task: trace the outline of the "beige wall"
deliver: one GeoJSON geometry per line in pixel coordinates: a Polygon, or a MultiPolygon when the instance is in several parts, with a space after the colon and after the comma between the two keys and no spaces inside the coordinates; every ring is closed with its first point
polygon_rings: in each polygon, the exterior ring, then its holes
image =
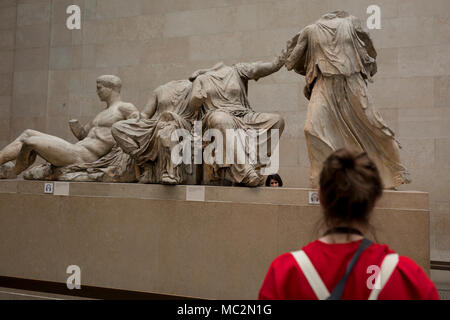
{"type": "Polygon", "coordinates": [[[0,1],[0,147],[6,144],[9,138],[10,128],[10,110],[12,103],[13,83],[14,61],[15,34],[16,24],[16,12],[15,1],[0,1]]]}
{"type": "MultiPolygon", "coordinates": [[[[0,275],[5,276],[65,283],[67,279],[67,266],[75,264],[81,268],[81,285],[212,299],[255,299],[272,260],[280,254],[296,250],[317,237],[321,214],[319,205],[308,205],[308,189],[246,188],[240,192],[228,187],[205,187],[205,201],[187,201],[187,187],[157,185],[90,183],[70,183],[65,196],[44,194],[44,181],[0,181],[0,275]],[[265,203],[254,202],[264,198],[265,203]],[[285,201],[287,195],[291,201],[285,201]]],[[[374,211],[373,220],[377,239],[400,254],[411,258],[428,273],[429,269],[429,216],[426,193],[386,192],[374,211]]],[[[55,194],[61,187],[55,184],[55,194]]]]}
{"type": "MultiPolygon", "coordinates": [[[[279,52],[289,37],[327,11],[344,9],[363,19],[367,18],[366,9],[369,4],[378,4],[382,11],[382,30],[371,30],[378,53],[379,72],[370,88],[375,103],[386,120],[395,131],[404,148],[401,155],[412,176],[413,184],[400,189],[430,192],[432,259],[450,260],[450,178],[449,172],[450,138],[450,30],[449,22],[450,0],[188,0],[0,0],[0,144],[3,145],[27,128],[42,130],[73,141],[66,122],[75,117],[85,121],[102,109],[95,96],[95,77],[106,73],[119,75],[124,82],[123,98],[142,108],[152,89],[170,80],[186,78],[196,68],[209,66],[220,60],[230,63],[270,58],[279,52]],[[82,30],[71,31],[65,28],[66,8],[70,4],[80,4],[82,11],[82,30]]],[[[285,117],[287,126],[281,141],[281,174],[288,186],[307,186],[309,165],[302,131],[308,101],[302,96],[303,78],[283,70],[273,76],[250,84],[250,101],[256,111],[277,111],[285,117]]]]}

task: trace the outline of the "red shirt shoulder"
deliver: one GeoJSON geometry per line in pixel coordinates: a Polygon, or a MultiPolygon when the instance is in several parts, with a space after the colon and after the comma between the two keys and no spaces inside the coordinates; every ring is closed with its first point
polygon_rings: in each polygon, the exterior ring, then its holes
{"type": "Polygon", "coordinates": [[[439,295],[435,286],[420,266],[418,266],[412,259],[400,255],[398,264],[395,270],[389,279],[382,291],[380,292],[379,299],[411,300],[440,300],[439,295]]]}
{"type": "MultiPolygon", "coordinates": [[[[317,298],[295,259],[291,253],[285,253],[275,259],[272,263],[259,293],[259,299],[306,299],[313,300],[317,298]]],[[[406,257],[400,257],[398,265],[386,285],[380,293],[378,299],[439,299],[436,288],[423,271],[415,262],[406,257]]],[[[317,240],[301,248],[308,256],[330,293],[345,273],[345,269],[362,241],[358,241],[340,244],[326,244],[317,240]]],[[[395,252],[386,245],[372,244],[361,255],[346,283],[342,299],[367,299],[370,294],[369,282],[372,275],[369,271],[370,266],[380,266],[386,254],[395,252]]]]}
{"type": "Polygon", "coordinates": [[[303,274],[300,272],[295,260],[291,253],[285,253],[276,258],[271,264],[259,293],[259,300],[284,300],[293,299],[293,297],[298,297],[299,289],[301,283],[303,274]],[[299,284],[297,286],[292,284],[299,284]]]}

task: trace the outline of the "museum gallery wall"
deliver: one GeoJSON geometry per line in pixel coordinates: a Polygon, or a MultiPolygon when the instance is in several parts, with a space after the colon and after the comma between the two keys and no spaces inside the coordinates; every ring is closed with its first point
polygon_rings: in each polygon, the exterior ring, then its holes
{"type": "MultiPolygon", "coordinates": [[[[78,119],[84,125],[104,109],[97,96],[97,78],[102,75],[116,75],[122,82],[120,97],[131,108],[125,119],[133,113],[132,105],[142,112],[157,89],[176,80],[186,80],[197,70],[213,67],[219,61],[225,66],[260,61],[272,61],[279,56],[287,41],[328,12],[344,10],[359,18],[364,26],[371,14],[366,12],[371,1],[306,1],[147,1],[141,0],[119,1],[106,0],[64,1],[37,0],[33,1],[1,1],[0,38],[0,97],[1,115],[0,148],[4,147],[27,129],[48,133],[74,143],[78,141],[68,126],[69,119],[78,119]],[[81,10],[80,29],[68,30],[66,8],[72,4],[78,5],[81,10]]],[[[449,102],[450,46],[448,13],[450,6],[449,1],[377,1],[381,14],[381,25],[368,31],[376,51],[377,72],[368,86],[368,94],[375,108],[402,147],[399,152],[400,164],[408,169],[411,184],[399,186],[398,190],[417,190],[430,192],[432,260],[450,260],[450,239],[448,232],[450,225],[449,179],[450,107],[449,102]]],[[[308,187],[310,183],[310,162],[304,130],[309,100],[304,96],[305,77],[283,66],[279,71],[255,81],[248,81],[248,102],[255,112],[273,114],[284,120],[284,128],[280,140],[280,174],[286,187],[308,187]]],[[[170,125],[182,126],[183,120],[173,117],[170,125]]]]}

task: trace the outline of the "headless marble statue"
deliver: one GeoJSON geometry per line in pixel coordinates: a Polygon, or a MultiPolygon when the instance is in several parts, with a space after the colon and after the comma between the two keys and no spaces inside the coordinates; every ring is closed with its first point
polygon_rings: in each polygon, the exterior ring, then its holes
{"type": "Polygon", "coordinates": [[[385,188],[394,188],[402,184],[410,182],[407,170],[401,163],[399,157],[399,144],[392,131],[372,104],[367,85],[367,81],[371,82],[377,70],[376,59],[377,54],[367,31],[363,29],[359,20],[342,10],[324,15],[317,21],[301,30],[288,44],[288,56],[286,60],[287,70],[294,70],[305,77],[306,81],[304,92],[309,102],[306,123],[304,129],[311,166],[310,177],[311,187],[317,187],[322,164],[333,151],[344,147],[367,153],[377,166],[385,188]]]}
{"type": "Polygon", "coordinates": [[[248,81],[265,77],[279,70],[284,64],[286,52],[283,51],[281,55],[269,62],[239,63],[229,67],[220,63],[210,69],[198,70],[189,79],[194,82],[190,102],[191,111],[202,110],[203,115],[202,119],[203,133],[212,128],[218,130],[223,138],[222,161],[216,161],[212,155],[210,159],[202,159],[205,167],[204,176],[204,182],[210,184],[222,184],[226,181],[230,181],[235,185],[239,185],[255,187],[263,184],[264,179],[260,169],[266,166],[259,159],[253,163],[247,160],[251,158],[249,150],[250,143],[255,143],[254,149],[258,150],[264,146],[270,157],[271,131],[277,129],[280,137],[284,129],[284,119],[277,113],[260,113],[253,111],[248,100],[248,81]],[[227,145],[234,144],[234,137],[228,140],[227,131],[242,132],[242,137],[237,137],[238,143],[242,143],[246,160],[244,164],[234,161],[229,162],[225,159],[235,159],[240,157],[236,154],[239,149],[233,148],[234,155],[227,155],[227,145]],[[257,132],[258,141],[251,140],[249,136],[251,131],[257,132]]]}

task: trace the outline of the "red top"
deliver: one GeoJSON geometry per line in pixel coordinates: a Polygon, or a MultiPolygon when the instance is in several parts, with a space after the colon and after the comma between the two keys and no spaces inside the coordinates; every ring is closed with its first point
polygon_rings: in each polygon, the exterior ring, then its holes
{"type": "MultiPolygon", "coordinates": [[[[273,260],[259,293],[259,300],[294,300],[298,299],[317,300],[316,296],[294,257],[290,253],[286,253],[273,260]]],[[[408,299],[417,300],[421,299],[430,300],[438,300],[439,296],[435,286],[420,267],[413,261],[406,257],[400,256],[397,266],[385,286],[381,291],[378,297],[379,300],[388,299],[404,300],[408,299]]],[[[362,240],[347,243],[335,244],[327,244],[317,240],[302,248],[309,258],[330,293],[345,274],[346,268],[360,244],[362,240]]],[[[374,284],[374,271],[367,272],[368,267],[372,265],[380,266],[385,256],[390,253],[395,253],[387,245],[373,244],[363,251],[347,280],[343,294],[341,299],[354,299],[367,300],[371,291],[367,284],[369,277],[372,277],[368,283],[374,284]]]]}

